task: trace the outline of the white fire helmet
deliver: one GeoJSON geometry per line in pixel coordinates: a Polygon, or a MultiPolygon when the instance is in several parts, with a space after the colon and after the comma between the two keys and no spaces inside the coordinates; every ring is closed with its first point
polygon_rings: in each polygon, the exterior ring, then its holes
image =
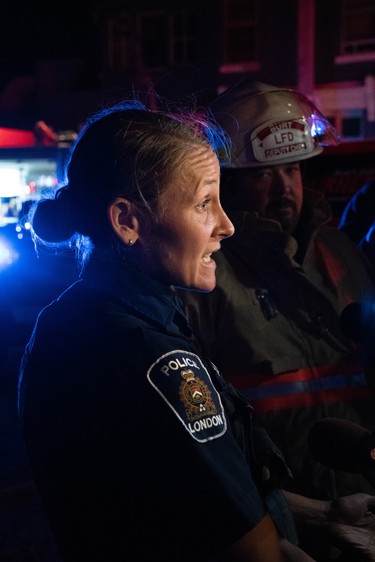
{"type": "Polygon", "coordinates": [[[290,89],[282,89],[260,82],[243,81],[236,86],[224,92],[211,104],[210,109],[214,117],[230,138],[231,146],[222,159],[222,166],[233,168],[261,167],[298,161],[318,155],[323,151],[322,146],[335,145],[340,142],[340,137],[333,126],[305,95],[290,89]]]}

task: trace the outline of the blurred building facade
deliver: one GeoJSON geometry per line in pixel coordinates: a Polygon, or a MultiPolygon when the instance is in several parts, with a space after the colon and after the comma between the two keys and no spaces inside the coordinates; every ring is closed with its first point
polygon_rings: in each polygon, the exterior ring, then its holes
{"type": "MultiPolygon", "coordinates": [[[[151,103],[158,103],[157,95],[171,100],[204,103],[244,75],[276,85],[296,88],[308,95],[335,124],[345,139],[375,138],[375,2],[370,0],[181,0],[177,2],[169,0],[108,0],[89,3],[87,21],[92,27],[92,53],[84,57],[48,58],[48,53],[36,63],[34,77],[20,77],[5,86],[0,98],[0,127],[5,99],[18,99],[20,106],[26,101],[35,121],[42,119],[56,130],[78,128],[89,112],[138,91],[151,103]],[[19,93],[22,88],[29,93],[26,97],[19,93]]],[[[19,114],[21,106],[12,108],[19,114]]]]}
{"type": "MultiPolygon", "coordinates": [[[[125,98],[138,97],[152,107],[160,107],[164,100],[190,106],[207,104],[219,93],[245,76],[278,86],[295,88],[307,95],[336,127],[345,142],[337,148],[324,150],[326,157],[308,164],[312,188],[318,186],[336,203],[335,213],[339,214],[347,199],[366,181],[375,176],[375,0],[178,0],[106,0],[89,0],[79,12],[79,23],[69,24],[68,14],[56,13],[50,34],[45,37],[46,45],[39,37],[40,49],[32,73],[15,76],[0,89],[0,126],[27,129],[33,132],[36,144],[69,144],[74,138],[88,115],[107,105],[125,98]],[[57,45],[70,34],[72,43],[79,33],[85,50],[78,49],[76,58],[70,44],[57,45]],[[52,30],[64,26],[61,36],[55,37],[52,30]]],[[[0,219],[13,200],[5,197],[0,183],[0,219]]],[[[18,200],[16,212],[28,199],[29,181],[18,200]]],[[[1,143],[0,169],[9,156],[1,143]]],[[[27,169],[16,157],[11,167],[27,169]]],[[[29,148],[30,158],[38,156],[33,148],[29,148]]]]}

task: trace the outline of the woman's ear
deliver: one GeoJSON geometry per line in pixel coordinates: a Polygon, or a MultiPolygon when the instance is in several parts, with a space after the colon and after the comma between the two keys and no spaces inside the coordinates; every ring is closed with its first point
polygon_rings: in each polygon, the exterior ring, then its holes
{"type": "Polygon", "coordinates": [[[130,246],[134,244],[137,240],[139,235],[139,222],[135,212],[133,204],[126,199],[121,197],[117,197],[112,201],[108,207],[108,217],[111,225],[115,233],[125,245],[130,246]]]}

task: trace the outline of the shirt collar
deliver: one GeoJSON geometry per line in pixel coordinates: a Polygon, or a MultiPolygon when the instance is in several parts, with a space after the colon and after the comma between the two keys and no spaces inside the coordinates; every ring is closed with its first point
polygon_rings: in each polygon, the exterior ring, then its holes
{"type": "Polygon", "coordinates": [[[81,276],[85,281],[110,293],[139,315],[146,317],[169,329],[177,326],[187,335],[191,335],[191,330],[184,314],[180,300],[172,287],[157,280],[145,274],[139,269],[124,263],[104,263],[95,258],[91,258],[81,276]]]}

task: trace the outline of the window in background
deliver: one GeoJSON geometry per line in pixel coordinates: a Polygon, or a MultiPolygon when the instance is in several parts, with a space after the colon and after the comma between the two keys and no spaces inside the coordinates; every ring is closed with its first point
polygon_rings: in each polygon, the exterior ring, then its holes
{"type": "Polygon", "coordinates": [[[331,122],[344,140],[358,140],[364,138],[365,118],[364,110],[359,109],[357,110],[352,110],[338,111],[333,115],[328,116],[329,121],[331,122]]]}
{"type": "Polygon", "coordinates": [[[342,55],[375,52],[375,0],[343,0],[342,10],[341,31],[341,42],[340,51],[342,55]]]}
{"type": "Polygon", "coordinates": [[[253,71],[259,69],[257,46],[257,4],[256,0],[223,0],[222,41],[222,64],[219,70],[223,73],[227,73],[241,71],[253,71]]]}
{"type": "Polygon", "coordinates": [[[139,13],[137,18],[139,34],[141,46],[141,66],[145,69],[162,69],[183,63],[194,63],[197,59],[196,47],[197,43],[195,18],[191,12],[187,10],[178,10],[169,13],[161,12],[151,12],[139,13]]]}
{"type": "Polygon", "coordinates": [[[133,47],[133,35],[131,18],[127,11],[123,10],[109,18],[106,23],[106,37],[105,41],[107,58],[106,63],[107,67],[112,71],[121,70],[127,68],[134,68],[135,64],[135,55],[133,47]]]}
{"type": "Polygon", "coordinates": [[[195,63],[197,59],[197,33],[196,16],[189,8],[183,9],[178,9],[168,12],[157,10],[143,10],[132,12],[123,9],[117,14],[109,19],[107,25],[107,65],[110,70],[135,70],[139,72],[146,70],[164,70],[181,63],[195,63]]]}

